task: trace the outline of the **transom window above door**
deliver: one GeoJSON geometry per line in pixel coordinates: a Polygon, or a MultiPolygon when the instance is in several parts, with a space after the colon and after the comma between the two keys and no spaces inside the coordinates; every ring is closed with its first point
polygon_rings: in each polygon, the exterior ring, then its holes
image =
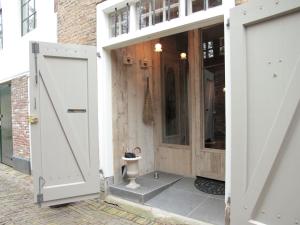
{"type": "Polygon", "coordinates": [[[35,0],[21,0],[21,23],[22,36],[36,28],[36,13],[35,4],[35,0]]]}
{"type": "MultiPolygon", "coordinates": [[[[129,0],[127,1],[123,1],[115,5],[110,5],[104,10],[106,15],[108,18],[108,23],[110,27],[109,38],[120,36],[120,35],[129,33],[132,31],[141,30],[148,27],[154,26],[161,23],[170,21],[174,19],[191,15],[195,13],[201,13],[201,11],[205,11],[218,6],[222,5],[222,0],[136,0],[129,0]]],[[[110,3],[106,3],[107,5],[110,3]]]]}

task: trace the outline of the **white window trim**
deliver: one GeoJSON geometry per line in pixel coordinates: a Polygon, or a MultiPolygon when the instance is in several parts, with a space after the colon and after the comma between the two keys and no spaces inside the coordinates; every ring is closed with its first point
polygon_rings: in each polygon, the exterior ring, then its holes
{"type": "Polygon", "coordinates": [[[229,10],[226,2],[231,2],[228,0],[223,0],[225,4],[194,13],[185,16],[186,7],[185,0],[180,0],[180,10],[179,17],[171,20],[163,22],[141,29],[138,28],[136,18],[135,0],[110,0],[99,4],[97,8],[98,22],[98,28],[101,29],[101,47],[105,49],[114,49],[126,46],[144,41],[178,33],[197,28],[199,28],[219,23],[224,22],[224,11],[229,10]],[[109,14],[114,12],[115,8],[121,8],[126,7],[127,2],[130,5],[129,34],[123,34],[116,37],[110,37],[109,14]]]}

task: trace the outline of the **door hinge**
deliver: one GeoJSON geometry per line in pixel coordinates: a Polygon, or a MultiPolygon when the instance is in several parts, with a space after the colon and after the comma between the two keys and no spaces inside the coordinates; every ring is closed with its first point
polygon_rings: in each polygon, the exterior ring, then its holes
{"type": "Polygon", "coordinates": [[[41,203],[44,201],[43,198],[42,189],[45,184],[46,181],[45,180],[42,176],[39,176],[39,191],[37,195],[37,202],[40,207],[41,207],[41,203]]]}
{"type": "Polygon", "coordinates": [[[37,54],[39,53],[39,43],[35,42],[33,43],[32,44],[32,53],[37,54]]]}
{"type": "Polygon", "coordinates": [[[37,109],[37,101],[35,97],[34,100],[34,109],[37,109]]]}
{"type": "Polygon", "coordinates": [[[228,18],[226,23],[226,27],[228,27],[229,29],[230,25],[230,19],[228,18]]]}
{"type": "Polygon", "coordinates": [[[37,59],[37,55],[39,52],[39,43],[35,42],[33,43],[32,44],[32,52],[34,55],[34,70],[35,74],[34,75],[35,83],[37,86],[38,82],[38,73],[37,75],[38,70],[37,59]]]}
{"type": "Polygon", "coordinates": [[[31,115],[28,117],[28,121],[31,125],[39,123],[38,122],[38,117],[35,115],[31,115]]]}
{"type": "Polygon", "coordinates": [[[43,201],[43,194],[39,193],[38,195],[37,193],[37,202],[40,206],[43,201]]]}

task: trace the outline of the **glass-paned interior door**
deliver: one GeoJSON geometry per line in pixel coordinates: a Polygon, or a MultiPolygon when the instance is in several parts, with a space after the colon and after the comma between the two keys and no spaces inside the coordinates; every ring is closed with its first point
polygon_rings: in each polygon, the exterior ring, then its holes
{"type": "Polygon", "coordinates": [[[163,143],[170,144],[189,145],[189,126],[188,95],[188,48],[187,50],[188,42],[188,37],[187,33],[181,33],[176,35],[166,37],[161,39],[163,50],[161,54],[161,71],[162,75],[161,79],[162,87],[162,115],[163,127],[162,125],[163,133],[163,143]]]}
{"type": "Polygon", "coordinates": [[[223,25],[222,25],[211,28],[202,30],[202,40],[203,62],[203,82],[204,112],[204,136],[205,148],[221,149],[225,150],[225,89],[224,50],[224,37],[223,25]]]}

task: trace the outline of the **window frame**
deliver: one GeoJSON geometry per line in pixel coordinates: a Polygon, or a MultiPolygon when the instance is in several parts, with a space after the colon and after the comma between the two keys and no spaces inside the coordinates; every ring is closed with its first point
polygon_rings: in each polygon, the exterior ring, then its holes
{"type": "Polygon", "coordinates": [[[25,35],[36,28],[36,4],[35,0],[21,0],[21,36],[23,36],[25,35]],[[28,6],[27,10],[27,15],[25,18],[23,12],[24,7],[26,7],[31,3],[29,2],[33,2],[34,10],[35,11],[33,13],[30,13],[30,10],[28,6]],[[33,16],[34,21],[34,25],[32,29],[29,29],[29,21],[33,16]],[[25,32],[24,27],[23,25],[25,21],[26,23],[26,30],[25,32]]]}

